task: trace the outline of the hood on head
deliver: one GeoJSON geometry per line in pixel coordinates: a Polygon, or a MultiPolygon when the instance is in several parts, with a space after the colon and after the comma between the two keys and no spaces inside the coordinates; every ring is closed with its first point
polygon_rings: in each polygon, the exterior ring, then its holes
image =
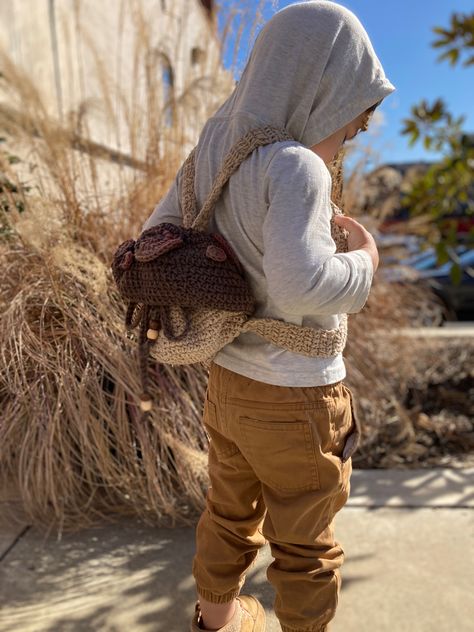
{"type": "Polygon", "coordinates": [[[328,0],[315,0],[290,5],[275,13],[259,32],[244,70],[232,94],[213,116],[237,117],[238,136],[257,124],[268,124],[286,128],[294,139],[309,147],[321,141],[349,123],[367,109],[393,92],[395,88],[387,78],[367,33],[357,17],[349,9],[328,0]]]}

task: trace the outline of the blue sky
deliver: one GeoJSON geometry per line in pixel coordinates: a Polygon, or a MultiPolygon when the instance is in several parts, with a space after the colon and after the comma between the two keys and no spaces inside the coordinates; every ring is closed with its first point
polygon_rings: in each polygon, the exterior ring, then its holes
{"type": "MultiPolygon", "coordinates": [[[[409,148],[407,137],[400,134],[403,125],[402,120],[410,115],[410,107],[424,98],[431,102],[439,97],[443,98],[454,116],[466,115],[465,130],[474,133],[474,67],[465,68],[461,66],[451,67],[448,62],[436,62],[439,51],[430,45],[436,36],[431,29],[435,26],[448,26],[452,12],[469,13],[473,10],[472,0],[338,0],[341,4],[353,11],[359,18],[370,36],[375,50],[382,63],[387,76],[397,89],[380,106],[379,120],[372,123],[375,128],[359,136],[357,141],[363,146],[369,142],[376,153],[368,168],[380,163],[425,160],[434,160],[439,154],[425,151],[420,142],[409,148]]],[[[257,14],[258,5],[262,6],[262,17],[252,36],[248,26],[244,29],[235,70],[236,80],[244,66],[254,40],[262,25],[278,10],[295,2],[282,0],[269,0],[262,5],[258,0],[248,0],[236,4],[247,13],[243,22],[250,23],[257,14]]],[[[231,67],[232,56],[229,45],[224,64],[231,67]]],[[[237,3],[224,0],[221,4],[224,11],[237,3]]]]}

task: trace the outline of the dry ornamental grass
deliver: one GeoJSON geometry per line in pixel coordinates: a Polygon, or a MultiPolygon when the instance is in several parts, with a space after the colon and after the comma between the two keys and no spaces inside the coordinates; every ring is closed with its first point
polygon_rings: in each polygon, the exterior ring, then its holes
{"type": "MultiPolygon", "coordinates": [[[[0,165],[2,173],[0,241],[0,352],[2,367],[0,382],[0,485],[15,484],[30,522],[60,532],[77,530],[125,514],[137,515],[150,524],[174,525],[194,522],[204,506],[207,483],[207,439],[200,420],[208,373],[202,366],[164,367],[150,362],[151,394],[157,404],[146,425],[138,422],[139,371],[136,362],[136,334],[124,330],[125,307],[114,286],[110,268],[111,257],[118,243],[136,233],[151,209],[166,192],[182,159],[173,147],[180,147],[182,131],[176,128],[176,144],[169,143],[166,154],[135,171],[128,166],[119,168],[119,193],[105,201],[101,195],[100,174],[106,162],[93,145],[79,152],[74,126],[60,129],[48,116],[32,81],[4,57],[4,81],[11,97],[10,108],[0,109],[0,123],[11,153],[21,149],[22,163],[12,165],[4,149],[0,165]],[[27,177],[32,189],[23,190],[27,165],[34,165],[27,177]]],[[[440,319],[441,307],[431,294],[400,285],[388,285],[376,276],[369,301],[361,313],[349,317],[349,338],[345,353],[348,381],[360,403],[363,442],[353,465],[385,466],[407,461],[402,458],[411,452],[422,462],[418,437],[449,438],[452,450],[462,452],[472,449],[473,436],[472,419],[438,425],[418,406],[416,416],[403,405],[408,393],[424,395],[438,370],[438,381],[471,379],[468,347],[453,347],[450,355],[427,341],[384,336],[382,332],[403,326],[413,326],[440,319]]],[[[334,200],[342,205],[342,153],[333,164],[334,200]]],[[[159,126],[161,113],[151,98],[148,116],[159,126]]]]}

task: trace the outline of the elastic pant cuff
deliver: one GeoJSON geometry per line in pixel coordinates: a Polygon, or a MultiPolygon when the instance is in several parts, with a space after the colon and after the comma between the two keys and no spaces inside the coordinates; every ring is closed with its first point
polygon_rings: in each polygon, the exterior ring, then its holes
{"type": "Polygon", "coordinates": [[[209,590],[201,587],[197,585],[198,596],[212,603],[227,603],[232,601],[238,596],[240,592],[240,587],[230,592],[223,594],[217,595],[213,593],[209,590]]]}
{"type": "Polygon", "coordinates": [[[280,623],[281,628],[283,632],[326,632],[329,628],[326,626],[315,628],[299,628],[289,627],[285,625],[280,623]]]}

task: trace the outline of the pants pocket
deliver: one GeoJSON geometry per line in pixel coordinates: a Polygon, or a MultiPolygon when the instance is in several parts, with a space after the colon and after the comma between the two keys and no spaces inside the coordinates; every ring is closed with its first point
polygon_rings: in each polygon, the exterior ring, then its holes
{"type": "Polygon", "coordinates": [[[309,419],[313,426],[314,433],[318,436],[320,449],[317,457],[327,464],[326,459],[338,464],[340,470],[344,473],[347,468],[348,462],[357,449],[360,441],[360,425],[352,391],[342,383],[340,393],[333,400],[328,419],[323,419],[313,411],[309,411],[309,419]]]}
{"type": "Polygon", "coordinates": [[[267,420],[244,416],[239,416],[239,424],[242,440],[240,448],[243,455],[247,459],[260,481],[272,488],[282,491],[316,490],[320,488],[319,474],[314,445],[313,429],[309,421],[304,419],[282,420],[271,419],[267,420]]]}

